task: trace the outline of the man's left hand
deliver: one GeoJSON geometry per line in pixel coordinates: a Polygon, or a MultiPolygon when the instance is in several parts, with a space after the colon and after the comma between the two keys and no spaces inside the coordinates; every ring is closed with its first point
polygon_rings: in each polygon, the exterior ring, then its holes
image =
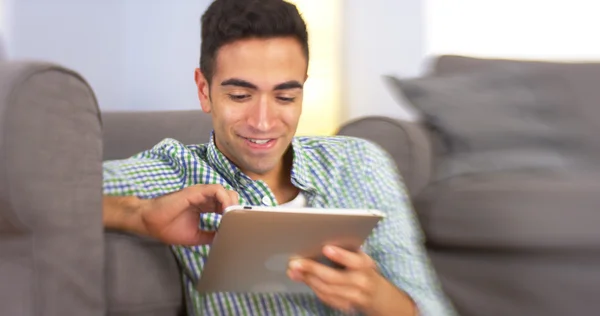
{"type": "Polygon", "coordinates": [[[391,298],[387,292],[394,291],[400,296],[401,292],[379,274],[375,261],[363,252],[351,252],[338,247],[326,246],[323,251],[324,255],[332,261],[346,268],[344,269],[336,269],[311,260],[303,259],[294,259],[289,264],[288,275],[292,280],[306,283],[325,304],[345,312],[359,311],[368,314],[375,314],[374,310],[381,310],[375,305],[383,298],[391,298]]]}

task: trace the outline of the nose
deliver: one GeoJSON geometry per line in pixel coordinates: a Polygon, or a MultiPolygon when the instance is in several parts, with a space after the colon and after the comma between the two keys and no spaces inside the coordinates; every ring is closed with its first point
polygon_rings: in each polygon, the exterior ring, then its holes
{"type": "Polygon", "coordinates": [[[261,96],[257,103],[250,108],[250,112],[248,116],[248,125],[257,131],[262,132],[266,132],[270,130],[275,123],[276,114],[275,112],[276,110],[272,103],[269,100],[267,96],[261,96]]]}

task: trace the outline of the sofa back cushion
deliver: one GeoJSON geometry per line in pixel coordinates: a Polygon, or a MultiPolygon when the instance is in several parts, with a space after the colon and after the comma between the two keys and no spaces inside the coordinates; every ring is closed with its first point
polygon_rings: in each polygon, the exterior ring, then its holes
{"type": "Polygon", "coordinates": [[[180,111],[158,111],[136,112],[103,112],[102,116],[104,131],[104,159],[107,160],[127,158],[140,152],[151,148],[165,138],[173,138],[185,144],[197,144],[209,142],[212,126],[212,121],[210,115],[204,113],[200,110],[182,110],[180,111]]]}
{"type": "Polygon", "coordinates": [[[584,146],[578,141],[583,133],[580,129],[578,117],[564,105],[571,103],[570,91],[562,79],[553,74],[519,67],[496,67],[495,69],[476,72],[440,75],[404,80],[395,79],[396,87],[422,115],[422,119],[431,130],[439,135],[443,145],[443,151],[439,151],[438,165],[435,178],[442,179],[457,175],[506,170],[556,170],[570,167],[587,158],[584,146]]]}
{"type": "Polygon", "coordinates": [[[438,58],[433,62],[431,72],[436,75],[444,75],[476,71],[498,67],[514,66],[519,67],[526,67],[555,74],[564,79],[572,93],[573,101],[568,105],[572,111],[577,112],[581,120],[582,127],[586,129],[586,136],[585,141],[592,145],[596,148],[600,148],[600,103],[600,62],[560,62],[496,59],[474,58],[470,57],[446,55],[438,58]]]}

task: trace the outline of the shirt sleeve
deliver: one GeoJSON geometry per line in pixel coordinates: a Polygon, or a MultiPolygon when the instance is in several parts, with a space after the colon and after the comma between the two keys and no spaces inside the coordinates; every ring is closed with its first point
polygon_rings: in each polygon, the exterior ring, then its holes
{"type": "Polygon", "coordinates": [[[103,191],[105,195],[128,196],[134,196],[145,199],[153,198],[183,189],[186,185],[186,172],[184,164],[185,159],[180,159],[187,154],[182,145],[175,141],[167,139],[158,144],[151,149],[142,152],[130,158],[119,160],[107,161],[103,163],[103,191]]]}
{"type": "Polygon", "coordinates": [[[381,221],[366,244],[366,252],[378,263],[380,271],[384,277],[410,296],[415,302],[421,316],[436,316],[455,315],[453,308],[444,294],[427,257],[424,245],[424,239],[410,201],[395,165],[387,153],[374,144],[366,142],[365,161],[364,167],[366,183],[365,187],[374,208],[385,213],[387,217],[381,221]]]}

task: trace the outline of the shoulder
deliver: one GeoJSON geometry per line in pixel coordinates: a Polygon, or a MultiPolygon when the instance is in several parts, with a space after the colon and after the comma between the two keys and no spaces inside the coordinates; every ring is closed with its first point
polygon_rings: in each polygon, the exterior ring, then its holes
{"type": "Polygon", "coordinates": [[[360,138],[347,136],[319,136],[317,137],[297,137],[298,142],[309,156],[325,158],[352,165],[357,164],[363,165],[367,162],[373,162],[390,160],[387,152],[381,148],[378,144],[368,140],[360,138]]]}
{"type": "Polygon", "coordinates": [[[154,197],[178,190],[188,185],[196,183],[202,177],[201,171],[208,172],[206,168],[201,167],[206,164],[205,155],[205,145],[186,145],[174,139],[165,139],[151,148],[125,159],[108,161],[103,162],[103,181],[105,194],[116,195],[134,195],[147,198],[154,197]]]}
{"type": "Polygon", "coordinates": [[[204,163],[206,154],[205,145],[186,145],[174,139],[167,138],[150,148],[127,158],[103,162],[105,174],[116,171],[130,173],[128,174],[149,173],[155,171],[159,173],[163,173],[169,170],[180,170],[190,164],[200,164],[204,163]]]}
{"type": "Polygon", "coordinates": [[[206,153],[207,144],[202,144],[186,145],[181,142],[171,138],[165,138],[151,148],[136,154],[128,158],[120,160],[104,162],[105,171],[108,168],[117,168],[121,171],[126,171],[132,175],[137,174],[157,174],[172,173],[182,175],[190,173],[191,170],[197,170],[201,167],[207,164],[206,153]]]}
{"type": "Polygon", "coordinates": [[[133,156],[132,159],[145,158],[167,160],[172,160],[176,161],[181,160],[188,159],[192,157],[199,158],[205,156],[206,152],[207,144],[201,144],[187,145],[177,140],[170,138],[166,138],[151,148],[145,151],[143,151],[133,156]]]}

